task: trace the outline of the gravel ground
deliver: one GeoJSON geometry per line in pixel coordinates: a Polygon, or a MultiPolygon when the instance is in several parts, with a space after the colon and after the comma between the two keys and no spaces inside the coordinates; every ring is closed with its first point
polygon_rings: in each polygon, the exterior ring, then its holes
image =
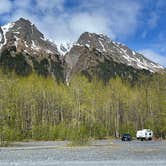
{"type": "Polygon", "coordinates": [[[79,147],[71,147],[67,146],[69,142],[64,141],[48,142],[35,142],[21,143],[17,143],[12,147],[0,148],[0,166],[101,166],[99,165],[106,166],[112,165],[119,166],[145,166],[149,165],[154,166],[166,166],[166,141],[146,141],[142,142],[140,141],[122,142],[119,140],[100,140],[98,141],[93,141],[89,146],[79,147]]]}

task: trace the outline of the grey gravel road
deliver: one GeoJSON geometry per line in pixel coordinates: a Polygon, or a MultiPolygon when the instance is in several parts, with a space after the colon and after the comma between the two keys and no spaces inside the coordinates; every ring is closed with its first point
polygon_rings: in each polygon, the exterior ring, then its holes
{"type": "Polygon", "coordinates": [[[93,141],[89,146],[79,147],[71,147],[67,146],[68,142],[63,141],[53,142],[40,142],[18,143],[14,145],[16,146],[4,148],[0,148],[0,166],[101,166],[99,165],[106,166],[114,165],[117,166],[148,166],[146,165],[155,166],[166,166],[166,141],[149,141],[139,142],[141,141],[122,142],[119,140],[100,140],[98,141],[93,141]]]}

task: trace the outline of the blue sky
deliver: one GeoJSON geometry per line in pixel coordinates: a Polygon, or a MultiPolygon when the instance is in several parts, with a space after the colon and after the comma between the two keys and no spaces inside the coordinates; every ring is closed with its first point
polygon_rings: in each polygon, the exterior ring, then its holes
{"type": "Polygon", "coordinates": [[[98,33],[103,33],[109,36],[112,40],[118,41],[127,45],[131,48],[142,53],[147,57],[165,66],[166,67],[166,5],[166,0],[0,0],[0,25],[2,25],[12,21],[15,21],[21,17],[27,18],[33,22],[44,34],[48,38],[53,40],[58,43],[68,41],[72,41],[76,40],[82,32],[86,31],[98,33]]]}

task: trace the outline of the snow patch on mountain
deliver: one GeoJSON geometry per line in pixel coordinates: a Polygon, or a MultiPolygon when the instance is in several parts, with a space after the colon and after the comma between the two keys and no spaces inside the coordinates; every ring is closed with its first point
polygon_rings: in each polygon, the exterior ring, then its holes
{"type": "Polygon", "coordinates": [[[13,36],[15,37],[15,42],[14,43],[17,48],[18,44],[19,38],[17,36],[13,36]]]}
{"type": "Polygon", "coordinates": [[[132,54],[135,55],[136,54],[135,51],[132,51],[132,54]]]}
{"type": "Polygon", "coordinates": [[[107,52],[106,51],[105,47],[101,40],[99,40],[100,46],[101,44],[102,50],[103,52],[107,52]]]}
{"type": "Polygon", "coordinates": [[[89,44],[85,44],[86,47],[89,48],[90,48],[90,45],[89,44]]]}
{"type": "Polygon", "coordinates": [[[0,50],[7,42],[7,40],[6,33],[10,31],[9,30],[14,26],[14,23],[9,23],[1,27],[2,31],[2,35],[0,32],[0,42],[2,42],[3,37],[4,38],[4,42],[3,43],[0,43],[0,50]]]}
{"type": "Polygon", "coordinates": [[[2,29],[5,41],[4,41],[3,45],[5,45],[7,41],[6,35],[7,31],[8,33],[9,31],[15,24],[16,23],[9,23],[1,27],[2,29]]]}
{"type": "Polygon", "coordinates": [[[57,44],[56,45],[59,53],[64,56],[67,52],[69,52],[72,47],[73,47],[74,43],[75,42],[66,42],[57,44]]]}
{"type": "Polygon", "coordinates": [[[116,46],[120,48],[119,49],[123,52],[122,55],[128,62],[128,65],[131,66],[134,64],[136,64],[136,67],[140,69],[150,70],[148,71],[153,72],[154,72],[154,68],[162,69],[164,68],[160,65],[152,62],[148,60],[141,55],[138,54],[134,51],[132,51],[132,55],[131,55],[127,52],[131,50],[124,49],[123,47],[119,47],[121,46],[119,45],[116,46]]]}
{"type": "Polygon", "coordinates": [[[28,47],[26,40],[25,42],[24,40],[24,44],[27,49],[28,47]]]}

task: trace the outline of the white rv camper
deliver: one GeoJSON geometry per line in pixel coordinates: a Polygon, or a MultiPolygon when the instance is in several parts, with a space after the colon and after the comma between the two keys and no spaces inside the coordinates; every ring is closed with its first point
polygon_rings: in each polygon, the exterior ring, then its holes
{"type": "Polygon", "coordinates": [[[149,129],[144,129],[142,130],[138,130],[136,134],[136,138],[142,140],[140,141],[147,140],[152,140],[153,135],[153,131],[149,129]]]}

